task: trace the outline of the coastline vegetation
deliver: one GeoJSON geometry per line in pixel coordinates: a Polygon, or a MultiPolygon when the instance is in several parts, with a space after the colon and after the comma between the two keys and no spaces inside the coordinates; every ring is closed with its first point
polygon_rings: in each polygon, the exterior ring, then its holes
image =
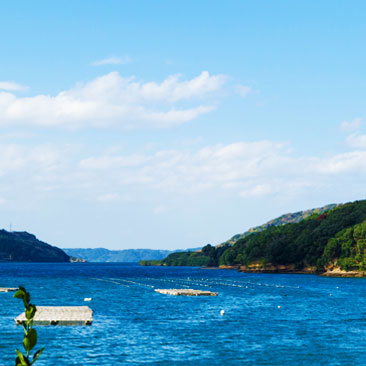
{"type": "Polygon", "coordinates": [[[139,261],[139,264],[145,266],[158,266],[162,264],[162,261],[160,260],[143,260],[139,261]]]}
{"type": "Polygon", "coordinates": [[[39,240],[32,234],[25,232],[23,232],[0,230],[0,262],[66,262],[64,263],[70,262],[70,258],[64,251],[57,247],[48,244],[39,240]]]}
{"type": "Polygon", "coordinates": [[[209,244],[200,251],[175,253],[160,261],[158,265],[177,266],[240,266],[247,267],[254,264],[258,267],[281,266],[291,266],[295,270],[300,271],[310,267],[319,272],[323,272],[330,268],[339,268],[345,271],[366,271],[366,200],[341,205],[321,213],[315,212],[301,221],[278,226],[270,226],[261,231],[254,232],[238,240],[232,245],[226,243],[215,247],[209,244]]]}

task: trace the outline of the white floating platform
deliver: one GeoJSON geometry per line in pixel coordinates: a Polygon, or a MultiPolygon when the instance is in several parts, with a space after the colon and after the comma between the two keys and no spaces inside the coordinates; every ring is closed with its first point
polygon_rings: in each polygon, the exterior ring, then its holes
{"type": "MultiPolygon", "coordinates": [[[[93,320],[93,313],[91,309],[87,306],[62,306],[58,307],[50,306],[37,306],[37,311],[34,318],[34,324],[37,325],[91,325],[93,320]]],[[[19,325],[26,321],[25,313],[23,313],[15,319],[16,324],[19,325]]]]}
{"type": "Polygon", "coordinates": [[[155,291],[160,293],[165,294],[176,296],[216,296],[219,294],[216,292],[206,291],[190,289],[155,289],[155,291]]]}
{"type": "Polygon", "coordinates": [[[18,290],[18,288],[0,288],[0,292],[14,292],[18,290]]]}

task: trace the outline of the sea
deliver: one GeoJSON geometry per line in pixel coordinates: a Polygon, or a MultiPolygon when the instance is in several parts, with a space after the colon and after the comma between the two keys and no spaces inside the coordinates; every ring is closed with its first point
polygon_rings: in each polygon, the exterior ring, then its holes
{"type": "MultiPolygon", "coordinates": [[[[327,278],[311,275],[257,274],[240,273],[234,270],[205,269],[186,267],[144,267],[136,264],[116,263],[74,263],[68,264],[2,263],[0,267],[0,287],[16,287],[21,284],[31,293],[32,301],[35,305],[56,306],[88,305],[93,311],[93,324],[89,326],[35,326],[38,333],[38,343],[35,349],[46,347],[36,366],[105,365],[252,365],[338,365],[347,366],[366,365],[366,278],[327,278]],[[193,297],[165,295],[155,292],[157,288],[188,288],[219,292],[217,297],[193,297]],[[84,302],[84,298],[92,298],[91,302],[84,302]]],[[[22,350],[23,328],[15,325],[14,318],[24,310],[21,300],[13,298],[13,293],[0,293],[0,365],[14,365],[16,347],[22,350]]]]}

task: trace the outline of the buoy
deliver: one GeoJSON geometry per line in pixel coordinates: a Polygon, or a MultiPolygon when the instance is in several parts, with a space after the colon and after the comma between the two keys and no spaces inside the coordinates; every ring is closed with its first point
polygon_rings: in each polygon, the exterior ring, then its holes
{"type": "Polygon", "coordinates": [[[278,306],[278,310],[279,309],[282,307],[278,306]]]}
{"type": "Polygon", "coordinates": [[[92,301],[92,298],[84,298],[84,300],[85,302],[90,301],[92,301]]]}
{"type": "Polygon", "coordinates": [[[221,315],[224,315],[225,313],[226,312],[222,309],[220,312],[221,315]]]}

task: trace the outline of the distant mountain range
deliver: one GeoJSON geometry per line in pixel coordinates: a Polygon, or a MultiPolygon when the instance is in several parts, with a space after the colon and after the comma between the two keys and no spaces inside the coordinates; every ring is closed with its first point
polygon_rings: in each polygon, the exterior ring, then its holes
{"type": "Polygon", "coordinates": [[[0,262],[70,262],[71,258],[61,249],[50,245],[37,239],[34,235],[26,232],[9,232],[5,230],[0,230],[0,262]]]}
{"type": "MultiPolygon", "coordinates": [[[[88,262],[138,262],[142,260],[159,260],[163,259],[172,253],[182,251],[184,250],[176,250],[172,251],[166,250],[142,249],[111,250],[103,248],[64,248],[63,250],[69,255],[73,257],[85,259],[88,262]]],[[[195,248],[189,250],[191,251],[200,250],[201,248],[195,248]]]]}

